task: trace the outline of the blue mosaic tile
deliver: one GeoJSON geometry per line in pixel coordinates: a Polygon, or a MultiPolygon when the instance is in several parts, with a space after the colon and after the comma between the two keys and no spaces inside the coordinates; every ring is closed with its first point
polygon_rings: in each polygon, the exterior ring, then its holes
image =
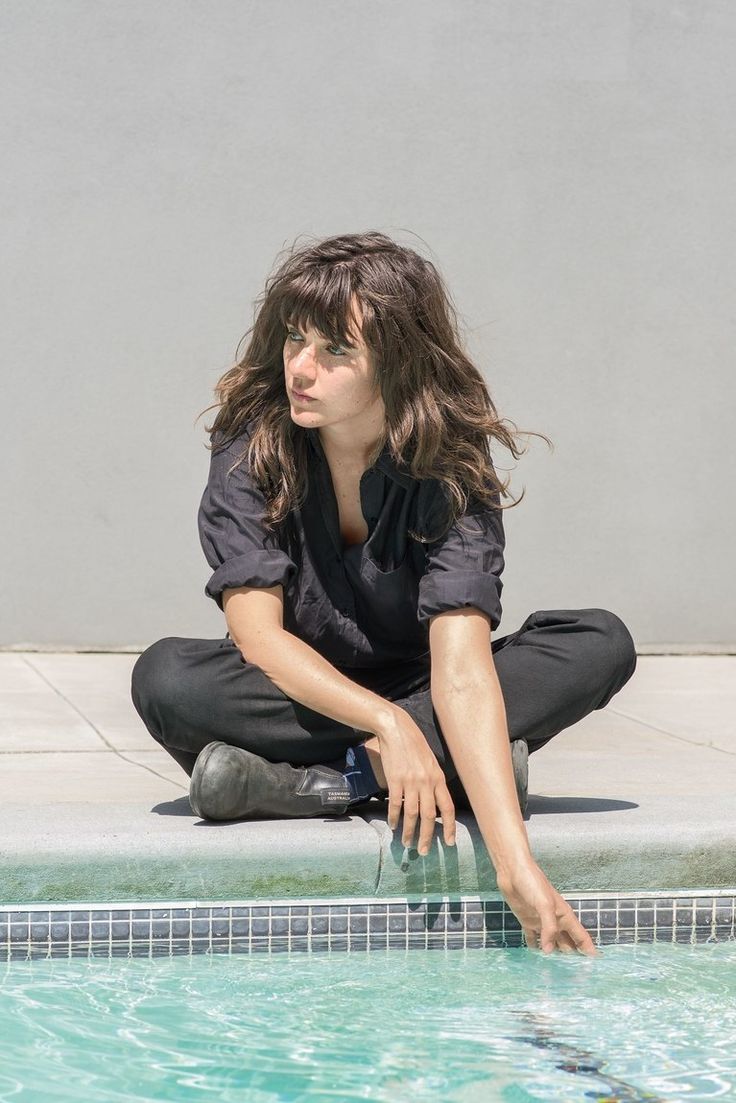
{"type": "MultiPolygon", "coordinates": [[[[439,949],[524,946],[520,922],[502,899],[454,898],[442,900],[299,901],[215,903],[193,907],[178,905],[111,907],[0,907],[0,954],[9,961],[18,957],[129,956],[203,953],[405,951],[416,948],[439,949]]],[[[683,895],[571,897],[567,900],[598,945],[647,941],[694,944],[735,938],[736,896],[683,895]]]]}
{"type": "Polygon", "coordinates": [[[189,955],[191,951],[189,940],[178,940],[172,940],[170,947],[170,951],[172,955],[179,955],[184,954],[189,955]]]}
{"type": "Polygon", "coordinates": [[[301,952],[307,952],[309,949],[309,939],[305,936],[299,936],[295,937],[292,935],[289,941],[289,946],[292,951],[301,952]]]}
{"type": "Polygon", "coordinates": [[[484,930],[494,932],[501,931],[511,915],[506,916],[501,912],[496,910],[492,911],[488,910],[483,914],[484,930]]]}

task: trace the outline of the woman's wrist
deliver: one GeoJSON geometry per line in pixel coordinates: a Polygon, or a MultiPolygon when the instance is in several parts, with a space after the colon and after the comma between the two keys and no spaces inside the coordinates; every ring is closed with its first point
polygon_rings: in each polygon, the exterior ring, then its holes
{"type": "Polygon", "coordinates": [[[387,739],[392,737],[396,731],[396,725],[399,708],[391,702],[384,701],[385,708],[381,709],[376,715],[372,733],[380,739],[387,739]]]}
{"type": "Polygon", "coordinates": [[[522,849],[512,857],[505,856],[503,859],[494,860],[493,862],[497,878],[503,880],[511,880],[520,873],[522,873],[532,867],[537,867],[537,863],[530,849],[522,849]]]}

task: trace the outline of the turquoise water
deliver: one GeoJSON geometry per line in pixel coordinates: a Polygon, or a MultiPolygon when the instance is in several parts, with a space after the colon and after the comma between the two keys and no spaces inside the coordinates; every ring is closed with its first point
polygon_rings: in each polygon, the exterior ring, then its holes
{"type": "Polygon", "coordinates": [[[14,961],[0,965],[0,1101],[89,1101],[207,1100],[265,1103],[272,1101],[478,1101],[729,1100],[736,1100],[736,941],[717,943],[608,945],[598,958],[516,949],[253,955],[14,961]]]}

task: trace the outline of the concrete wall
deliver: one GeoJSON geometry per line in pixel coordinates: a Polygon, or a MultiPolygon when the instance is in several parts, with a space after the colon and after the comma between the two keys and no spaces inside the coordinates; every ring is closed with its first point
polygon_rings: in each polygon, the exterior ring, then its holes
{"type": "Polygon", "coordinates": [[[522,428],[542,430],[556,442],[553,454],[536,437],[520,463],[498,453],[524,503],[508,513],[503,635],[537,608],[604,606],[624,617],[639,647],[736,643],[734,584],[734,256],[736,7],[727,0],[455,0],[451,3],[301,2],[8,0],[0,7],[3,153],[2,419],[4,438],[1,647],[134,648],[166,635],[224,636],[224,619],[202,590],[210,571],[197,542],[196,511],[209,465],[202,411],[252,319],[252,305],[278,253],[298,237],[379,228],[432,256],[448,282],[498,407],[522,428]]]}

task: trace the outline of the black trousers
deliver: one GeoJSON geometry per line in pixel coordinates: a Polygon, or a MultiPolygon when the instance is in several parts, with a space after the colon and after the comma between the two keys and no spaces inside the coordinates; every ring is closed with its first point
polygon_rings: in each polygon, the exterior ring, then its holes
{"type": "MultiPolygon", "coordinates": [[[[247,749],[273,762],[289,762],[293,765],[334,762],[353,744],[366,739],[366,733],[323,715],[287,696],[254,663],[248,663],[231,639],[202,640],[168,636],[144,650],[132,668],[130,690],[136,710],[152,736],[190,776],[199,752],[215,739],[247,749]]],[[[519,630],[491,641],[493,661],[502,691],[510,739],[526,739],[531,754],[596,708],[604,708],[637,668],[637,654],[626,623],[607,609],[548,609],[530,613],[519,630]]],[[[424,735],[439,762],[456,805],[470,807],[432,704],[429,686],[429,654],[425,657],[375,670],[339,667],[346,677],[406,710],[424,735]]]]}
{"type": "MultiPolygon", "coordinates": [[[[133,704],[151,735],[191,776],[197,756],[208,743],[217,740],[249,750],[271,761],[297,765],[334,762],[352,745],[367,738],[366,733],[325,716],[288,697],[258,667],[246,661],[230,637],[214,639],[169,637],[158,640],[141,654],[132,668],[131,689],[133,704]]],[[[609,610],[597,609],[539,610],[529,615],[517,631],[492,641],[491,647],[504,701],[510,740],[526,738],[530,754],[594,710],[603,708],[634,673],[637,659],[633,640],[623,621],[609,610]]],[[[429,655],[387,669],[339,668],[344,675],[407,711],[421,730],[443,770],[453,799],[459,807],[470,807],[431,703],[429,655]]]]}

